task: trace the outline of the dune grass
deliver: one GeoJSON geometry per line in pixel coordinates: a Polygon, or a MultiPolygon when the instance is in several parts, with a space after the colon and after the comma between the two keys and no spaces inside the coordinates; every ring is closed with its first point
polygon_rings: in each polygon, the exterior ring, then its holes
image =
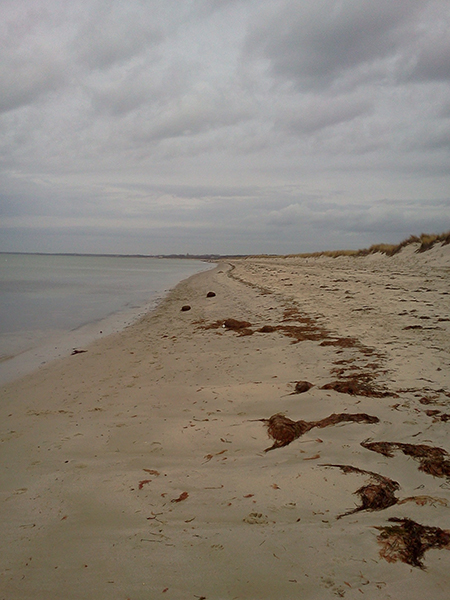
{"type": "Polygon", "coordinates": [[[335,258],[342,256],[346,256],[361,257],[371,255],[379,252],[388,256],[392,256],[396,254],[406,247],[412,244],[418,244],[417,254],[431,249],[437,242],[445,245],[450,243],[450,231],[440,234],[434,234],[422,233],[420,236],[412,235],[398,244],[387,244],[383,243],[375,244],[366,249],[352,250],[346,250],[324,251],[311,253],[293,254],[287,255],[286,258],[301,257],[299,258],[316,257],[321,257],[323,256],[335,258]]]}

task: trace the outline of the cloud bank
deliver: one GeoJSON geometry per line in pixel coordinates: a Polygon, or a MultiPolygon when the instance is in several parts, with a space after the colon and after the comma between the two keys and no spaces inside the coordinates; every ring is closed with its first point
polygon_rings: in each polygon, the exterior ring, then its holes
{"type": "Polygon", "coordinates": [[[422,0],[316,0],[185,0],[75,0],[67,4],[50,0],[3,1],[1,5],[0,118],[0,251],[158,253],[287,253],[366,246],[376,242],[398,242],[413,233],[450,230],[450,8],[447,2],[422,0]]]}

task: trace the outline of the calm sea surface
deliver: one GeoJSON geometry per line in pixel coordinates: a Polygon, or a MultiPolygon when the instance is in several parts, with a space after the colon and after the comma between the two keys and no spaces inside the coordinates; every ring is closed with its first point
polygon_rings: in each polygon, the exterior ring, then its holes
{"type": "Polygon", "coordinates": [[[182,280],[196,273],[213,268],[211,264],[196,260],[101,256],[72,256],[0,253],[0,381],[10,379],[34,368],[50,359],[66,354],[69,349],[111,332],[120,330],[145,312],[154,308],[166,292],[182,280]]]}

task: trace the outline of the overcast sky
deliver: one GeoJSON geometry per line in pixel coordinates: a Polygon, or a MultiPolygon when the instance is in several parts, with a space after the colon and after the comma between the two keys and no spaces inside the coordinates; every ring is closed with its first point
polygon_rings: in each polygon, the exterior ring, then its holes
{"type": "Polygon", "coordinates": [[[450,2],[444,0],[79,0],[0,0],[0,251],[135,253],[291,253],[328,249],[365,247],[376,242],[399,242],[413,233],[450,231],[450,2]]]}

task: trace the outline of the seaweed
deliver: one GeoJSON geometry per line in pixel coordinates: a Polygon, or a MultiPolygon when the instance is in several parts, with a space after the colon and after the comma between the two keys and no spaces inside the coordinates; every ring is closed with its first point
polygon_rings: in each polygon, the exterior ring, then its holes
{"type": "Polygon", "coordinates": [[[390,396],[395,396],[395,394],[378,388],[370,384],[371,375],[358,374],[360,375],[349,376],[344,379],[331,382],[324,385],[319,389],[327,390],[331,389],[340,393],[345,393],[351,395],[357,395],[367,397],[375,397],[380,398],[390,396]]]}
{"type": "Polygon", "coordinates": [[[269,325],[265,325],[256,331],[259,333],[272,333],[278,330],[277,329],[275,326],[269,325]]]}
{"type": "Polygon", "coordinates": [[[149,483],[153,480],[149,479],[144,479],[146,480],[141,480],[139,483],[139,490],[142,490],[144,485],[149,483]]]}
{"type": "Polygon", "coordinates": [[[401,518],[391,517],[388,521],[399,524],[393,525],[375,527],[381,532],[376,539],[382,547],[380,551],[380,556],[389,562],[396,562],[399,560],[412,566],[424,569],[423,558],[426,551],[433,548],[442,549],[450,549],[450,531],[435,527],[422,525],[414,521],[407,518],[401,518]]]}
{"type": "Polygon", "coordinates": [[[292,344],[296,344],[302,341],[318,341],[326,338],[328,334],[316,326],[312,322],[306,321],[304,325],[281,325],[277,326],[277,330],[282,332],[285,336],[293,339],[292,344]]]}
{"type": "Polygon", "coordinates": [[[361,498],[361,505],[349,511],[338,516],[337,519],[365,510],[372,511],[383,510],[398,503],[399,499],[395,497],[395,492],[400,488],[399,483],[386,477],[370,471],[360,469],[349,465],[328,464],[324,464],[319,466],[340,468],[345,474],[350,473],[354,473],[366,475],[370,477],[370,482],[353,492],[361,498]]]}
{"type": "Polygon", "coordinates": [[[188,492],[184,491],[186,492],[182,492],[179,497],[171,500],[172,503],[178,503],[187,499],[189,495],[188,492]]]}
{"type": "Polygon", "coordinates": [[[311,383],[310,382],[301,380],[301,381],[292,382],[296,384],[295,385],[294,391],[286,395],[294,395],[304,393],[308,391],[315,385],[311,383]]]}
{"type": "Polygon", "coordinates": [[[420,463],[419,470],[436,477],[450,477],[450,465],[449,454],[445,449],[421,444],[413,444],[394,442],[371,442],[367,440],[360,443],[366,449],[382,454],[387,457],[394,457],[394,450],[400,450],[404,454],[411,457],[420,463]]]}
{"type": "Polygon", "coordinates": [[[436,409],[432,410],[433,409],[429,409],[424,412],[428,416],[433,417],[433,421],[436,422],[440,421],[442,422],[446,422],[450,421],[450,413],[441,413],[441,411],[436,409]]]}
{"type": "Polygon", "coordinates": [[[378,417],[369,415],[364,413],[348,414],[347,413],[333,414],[321,420],[309,422],[301,420],[293,421],[281,413],[277,413],[268,419],[258,419],[258,421],[264,422],[267,427],[269,437],[274,440],[274,444],[265,450],[266,453],[271,450],[289,445],[291,442],[300,437],[315,427],[322,428],[338,424],[344,422],[360,422],[373,424],[379,422],[378,417]]]}
{"type": "Polygon", "coordinates": [[[282,334],[293,339],[292,343],[295,344],[301,341],[317,341],[329,338],[330,332],[319,324],[318,323],[317,319],[301,314],[297,308],[293,306],[285,309],[282,320],[284,324],[292,320],[300,325],[286,324],[278,325],[277,328],[282,334]]]}
{"type": "Polygon", "coordinates": [[[251,327],[251,323],[250,323],[246,321],[241,321],[231,318],[227,318],[223,323],[223,327],[227,329],[236,330],[247,329],[245,328],[251,327]]]}
{"type": "Polygon", "coordinates": [[[252,324],[247,321],[242,321],[232,318],[228,318],[228,319],[216,321],[207,325],[202,324],[202,328],[206,330],[213,329],[226,328],[224,329],[235,331],[241,335],[251,335],[254,333],[250,328],[252,324]]]}

